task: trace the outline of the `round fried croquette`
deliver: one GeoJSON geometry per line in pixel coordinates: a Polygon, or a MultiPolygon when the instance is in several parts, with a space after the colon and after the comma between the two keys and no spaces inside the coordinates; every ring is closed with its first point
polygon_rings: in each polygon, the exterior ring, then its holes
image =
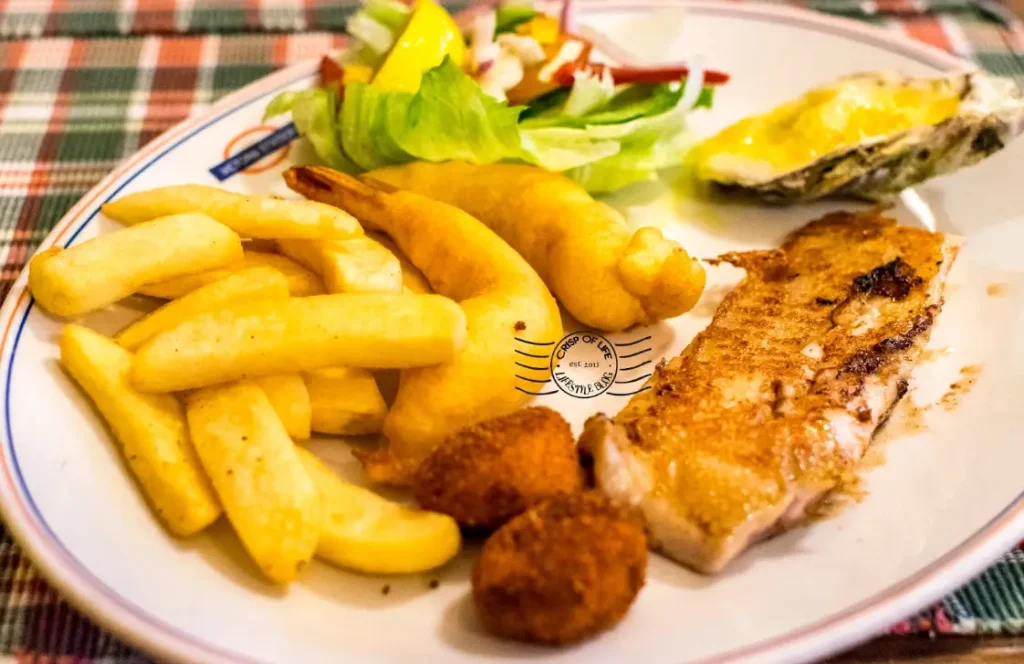
{"type": "Polygon", "coordinates": [[[472,595],[482,622],[490,631],[507,638],[552,645],[564,645],[581,640],[613,626],[624,616],[645,582],[647,548],[644,530],[640,524],[596,490],[553,498],[531,508],[502,527],[487,540],[472,572],[472,595]]]}
{"type": "Polygon", "coordinates": [[[556,495],[580,490],[584,484],[571,427],[557,412],[545,407],[533,407],[481,422],[457,431],[427,457],[420,466],[413,483],[414,496],[424,508],[450,515],[463,527],[494,529],[538,502],[556,495]]]}

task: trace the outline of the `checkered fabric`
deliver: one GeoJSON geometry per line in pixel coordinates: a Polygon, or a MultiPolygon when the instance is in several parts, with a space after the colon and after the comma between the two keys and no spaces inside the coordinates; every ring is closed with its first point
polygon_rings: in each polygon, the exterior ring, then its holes
{"type": "MultiPolygon", "coordinates": [[[[311,57],[342,43],[340,35],[354,0],[0,0],[0,233],[0,299],[41,240],[71,205],[118,163],[177,122],[204,109],[221,96],[286,65],[311,57]]],[[[101,630],[70,608],[38,575],[5,530],[0,525],[0,662],[107,664],[131,664],[151,661],[101,630]]],[[[855,17],[971,58],[986,69],[1024,81],[1024,58],[1012,56],[1011,46],[1024,53],[1024,27],[992,0],[805,0],[799,3],[817,10],[855,17]]],[[[893,627],[894,633],[1024,633],[1024,548],[1006,554],[994,567],[929,611],[893,627]]]]}

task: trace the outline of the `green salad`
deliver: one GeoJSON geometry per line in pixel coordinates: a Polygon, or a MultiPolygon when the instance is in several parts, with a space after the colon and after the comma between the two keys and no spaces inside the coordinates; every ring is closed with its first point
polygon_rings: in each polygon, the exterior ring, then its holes
{"type": "Polygon", "coordinates": [[[610,61],[606,50],[622,53],[596,32],[582,37],[571,30],[568,6],[561,19],[543,14],[524,4],[501,5],[496,9],[479,9],[460,24],[432,0],[420,0],[411,6],[392,0],[370,0],[348,22],[354,44],[337,55],[323,57],[318,88],[281,93],[267,105],[266,118],[290,112],[297,128],[327,165],[351,173],[412,161],[523,162],[566,174],[592,192],[608,191],[655,177],[659,169],[678,164],[690,140],[686,119],[691,110],[712,105],[713,86],[729,80],[726,75],[692,66],[639,67],[610,61]]]}

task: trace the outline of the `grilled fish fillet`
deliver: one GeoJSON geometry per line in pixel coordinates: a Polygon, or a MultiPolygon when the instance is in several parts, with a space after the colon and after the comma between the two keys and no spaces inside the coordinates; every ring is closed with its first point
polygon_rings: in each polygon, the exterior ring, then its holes
{"type": "Polygon", "coordinates": [[[653,548],[703,573],[716,573],[749,545],[802,521],[810,507],[857,465],[876,430],[906,390],[908,378],[942,305],[943,283],[959,247],[959,239],[904,226],[874,214],[856,216],[840,212],[811,223],[792,234],[780,250],[731,254],[721,258],[746,269],[748,275],[724,300],[711,323],[680,356],[658,367],[645,391],[635,396],[613,420],[601,415],[589,418],[580,445],[593,456],[596,482],[612,499],[638,509],[644,516],[653,548]]]}

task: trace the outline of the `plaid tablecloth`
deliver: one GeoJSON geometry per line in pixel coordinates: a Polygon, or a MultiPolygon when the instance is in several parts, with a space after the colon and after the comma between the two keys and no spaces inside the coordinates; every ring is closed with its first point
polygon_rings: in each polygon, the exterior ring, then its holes
{"type": "MultiPolygon", "coordinates": [[[[337,44],[353,0],[0,0],[0,264],[0,299],[34,250],[64,212],[104,175],[154,137],[189,115],[196,114],[220,97],[276,69],[320,53],[337,44]]],[[[128,664],[151,661],[99,629],[72,609],[42,580],[0,524],[0,662],[128,664]]],[[[952,51],[998,74],[1014,76],[1024,85],[1024,57],[1014,58],[1010,45],[1024,53],[1024,25],[1006,19],[1007,11],[997,3],[950,0],[805,0],[802,4],[818,10],[852,16],[952,51]]],[[[945,599],[940,605],[894,627],[896,633],[976,634],[981,633],[1024,633],[1024,549],[1017,548],[972,583],[945,599]]]]}

